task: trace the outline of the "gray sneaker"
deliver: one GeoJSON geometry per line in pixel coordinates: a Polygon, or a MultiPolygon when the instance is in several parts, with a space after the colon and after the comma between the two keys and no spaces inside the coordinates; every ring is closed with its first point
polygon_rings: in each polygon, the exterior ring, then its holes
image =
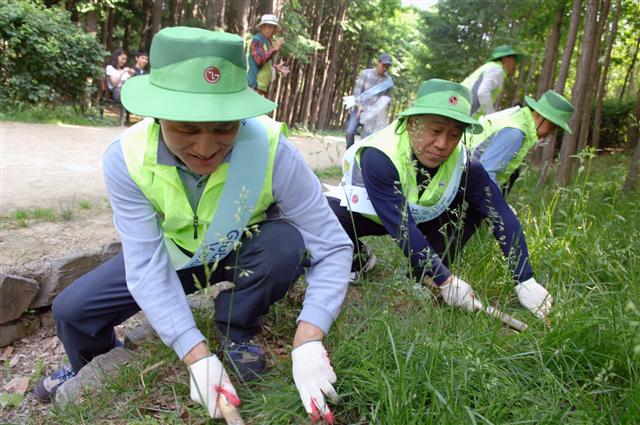
{"type": "Polygon", "coordinates": [[[77,375],[76,374],[68,363],[47,377],[40,380],[34,389],[33,392],[40,402],[50,402],[54,399],[57,389],[65,382],[77,375]]]}

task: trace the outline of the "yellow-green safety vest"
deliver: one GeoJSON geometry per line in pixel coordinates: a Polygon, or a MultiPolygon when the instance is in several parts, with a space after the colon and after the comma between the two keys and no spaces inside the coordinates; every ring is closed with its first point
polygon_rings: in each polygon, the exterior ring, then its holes
{"type": "Polygon", "coordinates": [[[531,109],[527,107],[514,107],[479,118],[483,128],[483,132],[479,134],[471,134],[471,132],[467,132],[467,145],[472,152],[476,150],[480,146],[491,142],[494,135],[499,131],[505,128],[514,128],[524,132],[524,139],[520,148],[503,170],[496,175],[499,185],[508,182],[510,176],[520,165],[528,153],[535,145],[538,140],[536,126],[531,109]]]}
{"type": "MultiPolygon", "coordinates": [[[[414,220],[418,223],[432,219],[441,214],[451,203],[456,193],[460,183],[460,177],[466,166],[466,150],[460,142],[449,157],[439,167],[436,173],[429,182],[426,188],[419,187],[417,181],[417,169],[413,162],[413,153],[409,136],[406,130],[406,121],[400,122],[396,120],[382,130],[365,139],[357,145],[355,156],[358,166],[360,166],[360,158],[364,148],[371,147],[379,150],[389,158],[398,172],[403,195],[409,204],[414,220]],[[429,211],[432,207],[437,209],[429,211]]],[[[380,223],[378,216],[366,214],[368,218],[380,223]]]]}
{"type": "MultiPolygon", "coordinates": [[[[155,209],[165,237],[187,251],[194,253],[200,246],[217,208],[227,177],[229,163],[223,163],[209,177],[194,215],[176,166],[163,165],[157,162],[157,156],[160,126],[152,119],[148,118],[130,128],[123,136],[121,143],[126,164],[131,177],[155,209]],[[198,216],[197,223],[194,222],[194,216],[198,216]]],[[[269,143],[269,157],[263,187],[247,226],[265,221],[266,211],[274,202],[272,187],[273,166],[280,135],[287,133],[286,125],[275,121],[267,116],[255,118],[265,127],[269,143]]]]}
{"type": "MultiPolygon", "coordinates": [[[[461,84],[469,89],[472,95],[473,102],[472,103],[472,117],[477,118],[487,113],[479,102],[477,92],[481,79],[481,78],[486,71],[492,68],[496,68],[504,69],[501,63],[492,61],[484,64],[478,68],[471,74],[463,80],[461,84]]],[[[491,94],[493,104],[495,104],[503,87],[495,87],[491,94]]]]}

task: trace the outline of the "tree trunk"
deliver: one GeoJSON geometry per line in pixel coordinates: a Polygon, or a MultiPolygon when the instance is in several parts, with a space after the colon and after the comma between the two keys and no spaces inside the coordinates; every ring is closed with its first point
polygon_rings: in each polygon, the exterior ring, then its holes
{"type": "MultiPolygon", "coordinates": [[[[545,56],[542,68],[537,85],[536,100],[546,91],[550,88],[554,77],[557,52],[559,44],[564,13],[564,3],[562,3],[554,19],[554,23],[548,36],[545,51],[545,56]]],[[[543,164],[543,153],[542,149],[534,149],[531,154],[531,162],[532,166],[539,169],[543,164]]]]}
{"type": "MultiPolygon", "coordinates": [[[[565,86],[578,33],[582,7],[581,0],[573,0],[570,23],[568,29],[567,38],[555,86],[555,91],[563,95],[565,86]]],[[[545,184],[550,174],[553,165],[558,135],[558,131],[554,131],[548,139],[543,149],[543,169],[540,175],[538,184],[542,185],[545,184]]]]}
{"type": "Polygon", "coordinates": [[[558,93],[563,93],[571,63],[571,59],[577,38],[582,7],[581,0],[573,0],[573,4],[571,14],[571,18],[567,36],[566,44],[556,82],[555,89],[558,93]]]}
{"type": "MultiPolygon", "coordinates": [[[[305,96],[303,106],[302,122],[306,125],[310,125],[311,104],[314,99],[314,93],[318,59],[318,50],[316,49],[313,54],[309,65],[304,92],[305,96]]],[[[316,0],[315,4],[316,10],[312,35],[314,41],[320,41],[321,30],[321,26],[323,15],[324,0],[316,0]]]]}
{"type": "Polygon", "coordinates": [[[162,19],[164,4],[164,0],[153,0],[153,4],[151,20],[151,38],[161,29],[162,23],[162,19]]]}
{"type": "Polygon", "coordinates": [[[559,45],[564,14],[565,3],[562,3],[554,19],[554,23],[548,36],[545,52],[545,57],[537,88],[536,97],[538,98],[551,87],[555,71],[556,58],[559,45]]]}
{"type": "Polygon", "coordinates": [[[95,36],[97,34],[98,26],[98,18],[97,14],[95,10],[89,10],[83,17],[83,25],[84,31],[91,34],[95,36]]]}
{"type": "Polygon", "coordinates": [[[622,9],[622,0],[617,0],[616,10],[609,34],[606,51],[604,57],[604,63],[597,90],[596,99],[595,113],[592,136],[592,145],[595,149],[599,148],[602,114],[602,106],[607,84],[608,72],[610,66],[612,49],[617,33],[619,17],[622,9]]]}
{"type": "Polygon", "coordinates": [[[210,30],[214,29],[216,25],[216,14],[218,7],[216,0],[205,0],[204,4],[205,10],[205,27],[210,30]]]}
{"type": "Polygon", "coordinates": [[[510,103],[509,104],[510,106],[514,106],[520,101],[521,97],[521,88],[522,88],[525,76],[525,71],[526,65],[528,61],[522,60],[518,67],[518,79],[514,89],[513,95],[510,103]]]}
{"type": "MultiPolygon", "coordinates": [[[[340,25],[336,25],[333,35],[331,44],[332,52],[330,60],[327,66],[330,66],[327,83],[325,87],[333,88],[338,70],[339,52],[339,47],[341,43],[343,32],[340,25]]],[[[318,120],[318,129],[326,129],[329,116],[329,107],[331,99],[330,96],[322,96],[318,120]]],[[[348,3],[346,0],[339,0],[337,9],[338,23],[344,20],[346,15],[348,3]]]]}
{"type": "MultiPolygon", "coordinates": [[[[635,122],[630,131],[635,128],[635,138],[636,148],[622,189],[626,192],[634,191],[638,189],[640,178],[640,100],[637,105],[635,116],[635,122]]],[[[638,91],[638,99],[640,99],[640,88],[638,91]]],[[[630,138],[629,143],[633,142],[630,138]]]]}
{"type": "MultiPolygon", "coordinates": [[[[601,69],[598,66],[598,59],[600,55],[602,35],[606,26],[606,23],[611,1],[609,0],[602,0],[597,29],[597,34],[595,39],[593,48],[590,53],[591,62],[588,77],[588,81],[586,87],[584,103],[585,107],[580,125],[580,134],[578,140],[578,152],[582,151],[587,145],[589,132],[593,98],[596,91],[601,69]]],[[[575,166],[578,163],[573,161],[575,166]]]]}
{"type": "Polygon", "coordinates": [[[585,93],[589,80],[589,73],[591,69],[591,56],[590,52],[593,52],[598,32],[598,24],[597,20],[599,8],[598,0],[588,0],[585,20],[583,40],[580,57],[577,68],[576,75],[576,80],[572,92],[572,100],[575,110],[570,123],[573,134],[565,133],[562,142],[560,152],[560,160],[556,177],[556,183],[561,186],[566,186],[570,183],[573,161],[572,157],[576,151],[577,139],[580,133],[580,123],[582,118],[582,114],[587,113],[585,102],[585,93]]]}
{"type": "Polygon", "coordinates": [[[636,62],[640,45],[640,38],[639,38],[636,44],[636,45],[633,58],[630,66],[625,76],[624,82],[623,82],[621,90],[619,97],[620,100],[622,100],[624,96],[626,87],[630,77],[635,67],[636,62]]]}
{"type": "Polygon", "coordinates": [[[248,20],[250,8],[250,0],[234,0],[233,5],[233,18],[230,24],[229,28],[230,32],[240,35],[244,41],[244,39],[248,28],[248,20]]]}

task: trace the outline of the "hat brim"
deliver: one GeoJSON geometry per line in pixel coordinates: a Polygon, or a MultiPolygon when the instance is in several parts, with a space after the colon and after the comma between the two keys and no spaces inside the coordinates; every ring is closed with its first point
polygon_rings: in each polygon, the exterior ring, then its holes
{"type": "Polygon", "coordinates": [[[472,134],[478,134],[482,133],[483,129],[482,125],[476,120],[468,115],[455,111],[444,110],[440,108],[426,107],[420,107],[414,106],[398,114],[399,116],[404,117],[415,115],[422,115],[427,114],[444,116],[466,124],[470,126],[469,130],[470,130],[472,134]]]}
{"type": "Polygon", "coordinates": [[[266,21],[265,22],[261,22],[256,25],[255,28],[257,30],[263,25],[267,24],[271,25],[276,26],[278,31],[282,30],[281,29],[281,25],[280,27],[279,23],[266,21]]]}
{"type": "Polygon", "coordinates": [[[175,121],[196,122],[216,122],[233,121],[255,117],[268,113],[276,108],[277,104],[265,98],[249,88],[238,92],[221,94],[177,92],[156,86],[151,83],[149,74],[128,79],[123,87],[121,97],[122,103],[127,110],[137,115],[175,121]]]}
{"type": "Polygon", "coordinates": [[[527,104],[528,105],[546,119],[550,121],[561,128],[566,132],[572,135],[572,131],[569,124],[548,112],[542,107],[540,105],[535,99],[529,96],[525,95],[524,99],[527,104]]]}

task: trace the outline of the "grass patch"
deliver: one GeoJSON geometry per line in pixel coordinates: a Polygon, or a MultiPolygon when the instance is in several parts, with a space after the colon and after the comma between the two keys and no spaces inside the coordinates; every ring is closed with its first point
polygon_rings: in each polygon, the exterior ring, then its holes
{"type": "MultiPolygon", "coordinates": [[[[474,236],[451,268],[469,282],[485,302],[496,303],[506,312],[530,324],[529,329],[521,334],[512,333],[496,320],[480,313],[469,314],[436,302],[427,291],[418,291],[407,277],[407,261],[390,237],[366,238],[380,261],[359,286],[351,286],[340,316],[325,341],[338,377],[336,388],[342,400],[333,407],[338,423],[363,424],[634,424],[640,416],[640,226],[637,198],[620,191],[629,160],[619,156],[595,158],[592,167],[585,161],[573,185],[567,188],[536,187],[537,174],[526,171],[507,200],[517,211],[525,231],[536,278],[548,286],[554,299],[550,328],[517,305],[508,269],[491,233],[485,229],[474,236]]],[[[43,413],[30,411],[29,423],[207,423],[206,412],[190,400],[187,371],[171,351],[156,338],[140,349],[136,360],[113,376],[104,390],[90,395],[80,404],[43,413]]],[[[291,376],[290,347],[305,288],[290,290],[283,300],[273,306],[264,320],[265,329],[261,336],[272,367],[259,381],[235,385],[243,402],[240,413],[251,424],[308,423],[291,376]]],[[[194,317],[215,351],[219,346],[213,328],[211,311],[198,311],[194,317]]]]}
{"type": "Polygon", "coordinates": [[[101,117],[99,111],[95,108],[88,111],[83,115],[77,112],[73,107],[66,105],[51,105],[25,106],[20,107],[4,108],[0,115],[0,120],[5,121],[14,121],[31,123],[66,124],[86,126],[118,126],[118,118],[105,116],[101,117]]]}
{"type": "Polygon", "coordinates": [[[319,179],[323,181],[328,180],[334,181],[337,180],[341,180],[342,176],[342,172],[341,167],[337,166],[334,166],[322,169],[313,171],[319,179]]]}
{"type": "Polygon", "coordinates": [[[34,219],[45,221],[56,221],[57,219],[56,213],[55,213],[53,209],[49,208],[38,208],[34,210],[33,211],[32,215],[34,219]]]}
{"type": "Polygon", "coordinates": [[[85,209],[85,210],[93,208],[92,207],[92,203],[86,200],[82,200],[78,202],[78,207],[81,209],[85,209]]]}

